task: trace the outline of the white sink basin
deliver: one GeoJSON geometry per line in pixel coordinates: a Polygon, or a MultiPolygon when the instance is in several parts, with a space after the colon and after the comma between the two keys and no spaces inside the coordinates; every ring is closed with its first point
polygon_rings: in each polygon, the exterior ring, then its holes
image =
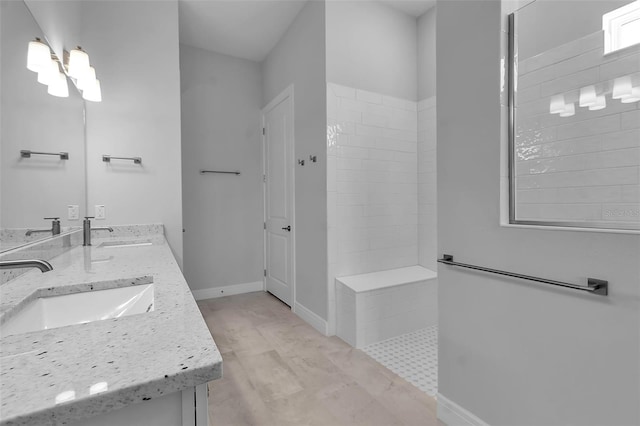
{"type": "Polygon", "coordinates": [[[0,326],[0,336],[5,336],[72,325],[149,312],[154,309],[154,284],[145,284],[104,290],[88,291],[57,296],[41,297],[29,302],[0,326]]]}

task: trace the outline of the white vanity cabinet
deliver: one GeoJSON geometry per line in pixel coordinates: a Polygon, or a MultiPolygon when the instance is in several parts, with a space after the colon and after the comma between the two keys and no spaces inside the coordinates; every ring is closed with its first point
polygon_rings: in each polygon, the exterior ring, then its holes
{"type": "Polygon", "coordinates": [[[71,426],[208,426],[208,394],[207,383],[195,387],[191,387],[182,391],[151,399],[142,403],[132,404],[114,411],[101,414],[97,416],[71,423],[71,426]]]}

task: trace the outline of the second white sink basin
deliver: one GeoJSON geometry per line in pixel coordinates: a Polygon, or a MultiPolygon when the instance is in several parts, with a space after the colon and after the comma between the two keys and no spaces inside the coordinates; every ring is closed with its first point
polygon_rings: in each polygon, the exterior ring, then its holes
{"type": "Polygon", "coordinates": [[[43,297],[38,298],[28,303],[14,315],[7,319],[0,327],[0,336],[5,336],[72,325],[149,312],[154,310],[154,284],[145,284],[104,290],[88,291],[57,296],[43,297]]]}

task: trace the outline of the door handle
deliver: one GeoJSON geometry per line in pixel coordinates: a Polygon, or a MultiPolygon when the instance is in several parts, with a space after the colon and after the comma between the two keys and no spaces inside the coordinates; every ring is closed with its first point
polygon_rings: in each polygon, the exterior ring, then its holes
{"type": "Polygon", "coordinates": [[[286,227],[281,228],[283,229],[281,230],[285,230],[289,232],[291,231],[291,227],[290,225],[286,227]]]}

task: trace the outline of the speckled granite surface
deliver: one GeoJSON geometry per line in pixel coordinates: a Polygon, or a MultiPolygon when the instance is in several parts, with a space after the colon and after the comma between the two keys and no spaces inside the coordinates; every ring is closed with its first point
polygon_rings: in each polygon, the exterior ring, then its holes
{"type": "Polygon", "coordinates": [[[54,270],[45,274],[32,270],[0,286],[0,315],[11,315],[11,309],[35,292],[47,290],[47,294],[64,294],[80,288],[96,290],[140,283],[152,277],[155,288],[155,310],[148,313],[4,337],[0,338],[0,425],[41,425],[66,424],[148,399],[175,392],[221,377],[222,371],[222,358],[210,334],[184,279],[162,234],[131,234],[95,239],[92,247],[76,247],[51,260],[54,270]],[[152,241],[154,245],[111,248],[100,247],[102,241],[152,241]]]}

